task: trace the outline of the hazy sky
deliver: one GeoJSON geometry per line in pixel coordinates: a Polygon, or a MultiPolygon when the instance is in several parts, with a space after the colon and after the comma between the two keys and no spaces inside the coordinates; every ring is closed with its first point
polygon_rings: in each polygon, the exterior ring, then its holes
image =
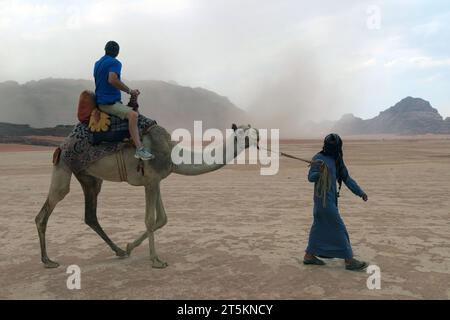
{"type": "Polygon", "coordinates": [[[48,77],[91,79],[93,62],[103,55],[105,42],[114,38],[121,46],[120,60],[123,64],[123,78],[137,80],[146,79],[173,80],[183,85],[205,87],[226,96],[239,107],[252,111],[269,110],[310,119],[334,119],[349,111],[363,118],[374,116],[407,95],[428,99],[444,117],[450,116],[450,1],[412,0],[367,1],[335,0],[324,1],[278,0],[198,0],[64,1],[0,0],[0,81],[15,80],[21,83],[48,77]]]}

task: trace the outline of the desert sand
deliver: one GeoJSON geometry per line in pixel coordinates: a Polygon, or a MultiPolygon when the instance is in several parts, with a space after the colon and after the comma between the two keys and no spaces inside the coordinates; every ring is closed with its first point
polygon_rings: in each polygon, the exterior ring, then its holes
{"type": "MultiPolygon", "coordinates": [[[[281,159],[279,174],[272,176],[261,176],[258,165],[232,165],[215,172],[197,177],[169,176],[162,184],[162,194],[170,223],[156,233],[157,252],[170,266],[165,270],[152,269],[149,260],[148,243],[144,242],[129,258],[119,259],[83,221],[84,207],[82,190],[73,176],[70,194],[57,206],[49,221],[47,240],[49,256],[62,264],[58,269],[45,269],[41,263],[38,239],[34,218],[46,199],[52,167],[52,148],[0,147],[0,299],[283,299],[450,299],[450,139],[408,138],[344,140],[345,159],[351,175],[369,195],[369,202],[365,203],[344,187],[340,200],[341,213],[348,229],[356,256],[381,268],[381,290],[369,290],[366,285],[369,274],[345,271],[341,260],[326,260],[326,267],[304,266],[297,261],[303,256],[312,219],[312,185],[307,180],[308,169],[305,164],[288,159],[281,159]],[[81,268],[81,290],[68,290],[66,268],[74,263],[81,268]]],[[[110,237],[123,248],[144,230],[144,190],[121,183],[105,182],[99,197],[99,220],[110,237]]],[[[307,140],[281,144],[281,150],[301,157],[310,157],[321,148],[321,141],[307,140]]]]}

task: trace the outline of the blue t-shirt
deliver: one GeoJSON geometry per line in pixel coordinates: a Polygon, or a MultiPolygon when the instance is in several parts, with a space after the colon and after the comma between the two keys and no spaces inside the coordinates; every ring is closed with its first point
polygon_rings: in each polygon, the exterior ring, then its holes
{"type": "Polygon", "coordinates": [[[109,72],[116,72],[120,81],[121,71],[122,65],[120,61],[110,56],[106,55],[96,62],[94,67],[95,91],[96,96],[97,104],[113,104],[117,102],[121,101],[121,94],[120,90],[111,85],[108,81],[109,72]]]}

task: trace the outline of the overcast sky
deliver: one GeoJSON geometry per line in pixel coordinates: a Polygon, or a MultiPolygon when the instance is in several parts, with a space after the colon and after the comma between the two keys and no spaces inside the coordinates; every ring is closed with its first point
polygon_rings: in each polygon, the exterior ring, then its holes
{"type": "Polygon", "coordinates": [[[335,119],[348,112],[364,118],[371,117],[408,95],[425,98],[445,117],[450,115],[450,1],[444,0],[335,1],[267,0],[198,0],[64,1],[0,0],[0,81],[15,80],[21,83],[48,77],[91,79],[93,63],[103,55],[104,44],[109,40],[116,40],[121,46],[120,60],[123,64],[122,76],[126,79],[140,80],[144,79],[173,80],[182,85],[204,87],[226,96],[239,107],[251,111],[269,109],[286,114],[300,110],[295,116],[311,119],[335,119]]]}

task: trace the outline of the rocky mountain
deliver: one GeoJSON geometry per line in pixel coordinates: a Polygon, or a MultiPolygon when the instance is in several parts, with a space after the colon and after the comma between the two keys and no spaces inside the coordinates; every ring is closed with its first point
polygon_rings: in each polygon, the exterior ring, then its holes
{"type": "Polygon", "coordinates": [[[62,140],[72,131],[74,125],[60,125],[50,128],[33,128],[28,125],[6,123],[0,122],[0,143],[7,143],[26,144],[50,146],[54,146],[59,145],[62,140]]]}
{"type": "Polygon", "coordinates": [[[409,134],[444,133],[450,133],[450,118],[444,120],[437,110],[431,106],[429,102],[420,98],[406,97],[393,106],[382,112],[377,116],[371,119],[364,120],[351,114],[344,115],[340,120],[336,122],[332,128],[333,131],[344,135],[359,134],[400,134],[404,135],[409,134]]]}
{"type": "Polygon", "coordinates": [[[0,122],[0,136],[58,136],[62,137],[68,135],[72,131],[73,127],[72,125],[60,125],[50,128],[33,128],[28,125],[20,124],[16,124],[6,123],[0,122]]]}
{"type": "MultiPolygon", "coordinates": [[[[74,124],[78,122],[76,115],[79,95],[85,89],[93,89],[93,82],[86,80],[60,79],[45,79],[37,81],[31,81],[21,85],[11,81],[0,83],[0,136],[8,140],[12,137],[51,136],[66,136],[74,124]],[[24,123],[28,125],[13,125],[7,123],[24,123]]],[[[142,94],[139,99],[141,113],[158,121],[158,123],[170,130],[181,128],[192,130],[194,120],[203,120],[203,128],[229,128],[232,123],[248,123],[249,115],[237,107],[226,98],[206,89],[181,86],[174,82],[152,81],[129,81],[131,87],[140,89],[142,94]]],[[[435,133],[450,134],[450,117],[444,119],[429,102],[420,98],[407,97],[373,118],[365,120],[348,113],[336,122],[313,123],[304,126],[302,136],[309,132],[313,132],[317,135],[335,132],[345,135],[374,134],[418,134],[435,133]]],[[[122,99],[127,103],[128,96],[124,94],[122,99]]]]}
{"type": "MultiPolygon", "coordinates": [[[[229,128],[233,122],[245,124],[247,117],[246,113],[237,107],[226,98],[206,89],[181,86],[173,82],[153,81],[127,81],[130,87],[140,89],[141,93],[139,100],[141,113],[155,120],[169,130],[180,128],[193,129],[193,120],[203,120],[203,128],[229,128]]],[[[16,82],[11,81],[0,83],[0,121],[12,123],[24,123],[36,127],[52,127],[58,125],[72,125],[78,122],[76,115],[79,96],[82,91],[86,89],[92,90],[94,86],[93,81],[66,79],[50,79],[31,81],[21,85],[16,82]]],[[[122,97],[124,103],[128,103],[128,96],[124,93],[122,97]]]]}

